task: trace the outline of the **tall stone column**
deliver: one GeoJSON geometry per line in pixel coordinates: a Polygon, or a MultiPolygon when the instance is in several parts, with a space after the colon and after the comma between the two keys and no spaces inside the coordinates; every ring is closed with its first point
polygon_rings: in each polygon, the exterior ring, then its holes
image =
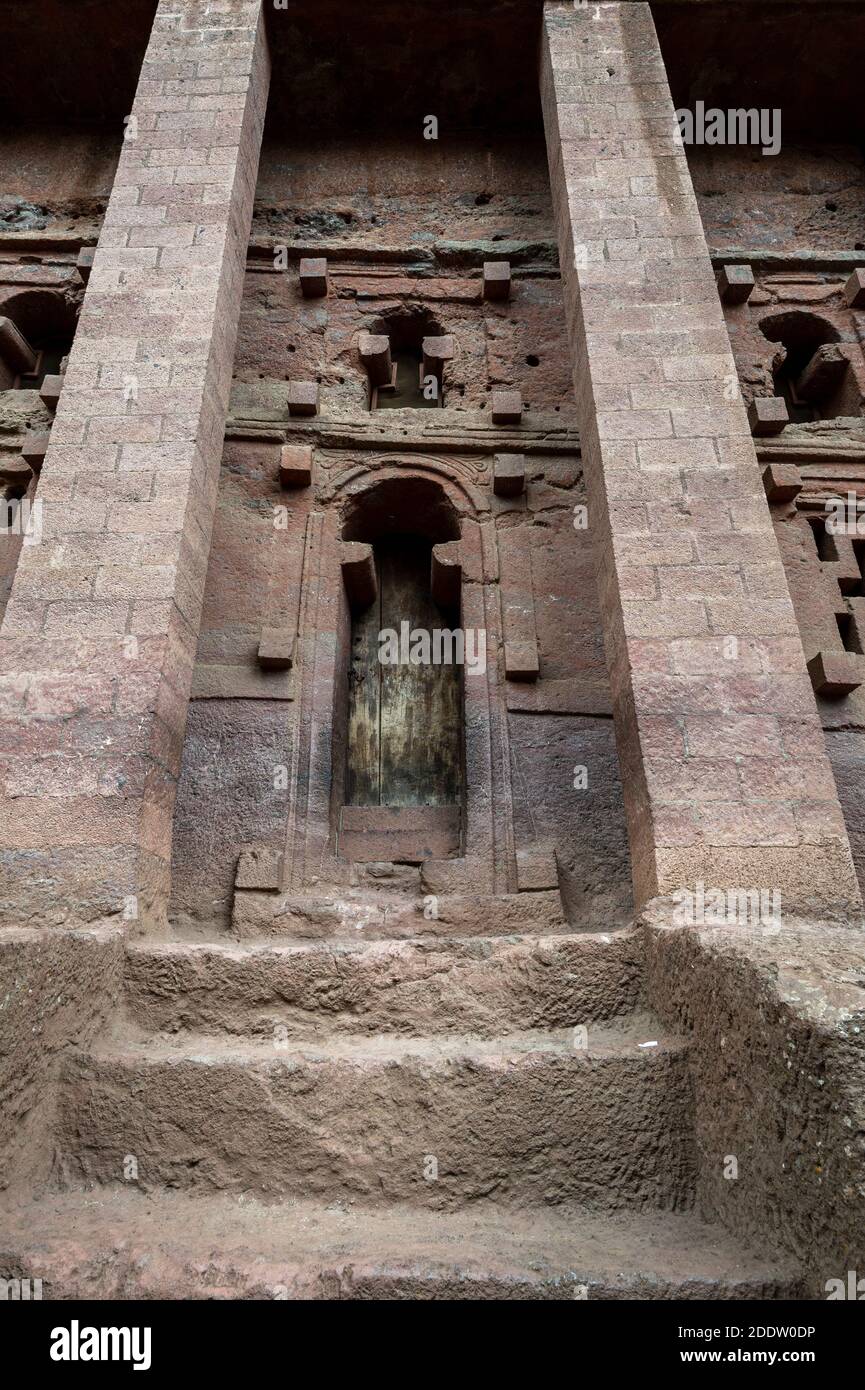
{"type": "Polygon", "coordinates": [[[861,906],[850,850],[755,454],[686,158],[676,135],[674,109],[648,3],[558,3],[545,3],[541,76],[544,117],[592,525],[600,540],[599,586],[638,905],[702,881],[708,887],[778,889],[783,913],[858,914],[861,906]]]}
{"type": "Polygon", "coordinates": [[[172,816],[212,525],[269,75],[261,0],[160,0],[95,258],[38,489],[42,512],[42,542],[23,549],[0,639],[2,798],[0,810],[3,922],[12,925],[72,924],[110,917],[148,927],[164,921],[169,881],[172,816]]]}

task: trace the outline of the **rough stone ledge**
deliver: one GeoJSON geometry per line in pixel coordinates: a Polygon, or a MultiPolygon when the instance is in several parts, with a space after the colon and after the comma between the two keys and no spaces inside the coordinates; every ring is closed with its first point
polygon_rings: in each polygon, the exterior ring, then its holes
{"type": "Polygon", "coordinates": [[[127,944],[125,994],[128,1016],[134,1025],[155,1032],[193,1031],[272,1036],[280,1024],[293,1039],[348,1034],[470,1031],[479,1037],[497,1037],[513,1028],[570,1027],[630,1012],[639,1005],[642,983],[642,938],[632,930],[611,933],[497,937],[284,945],[271,942],[243,944],[139,941],[127,944]]]}
{"type": "Polygon", "coordinates": [[[695,1094],[696,1138],[699,1157],[698,1196],[704,1215],[727,1226],[738,1238],[795,1258],[808,1273],[808,1285],[814,1297],[824,1297],[825,1282],[865,1263],[865,931],[858,927],[790,922],[777,931],[746,927],[695,929],[672,925],[670,902],[653,902],[644,914],[648,1003],[667,1024],[691,1038],[688,1062],[695,1094]],[[722,1176],[727,1155],[737,1158],[739,1178],[731,1181],[722,1176]]]}
{"type": "Polygon", "coordinates": [[[116,1187],[95,1191],[43,1195],[38,1202],[0,1213],[0,1275],[43,1278],[43,1299],[127,1299],[474,1300],[573,1300],[584,1284],[588,1300],[776,1300],[801,1296],[796,1272],[788,1266],[772,1266],[741,1249],[720,1230],[703,1225],[691,1212],[599,1217],[576,1207],[503,1216],[495,1207],[483,1203],[466,1214],[428,1214],[403,1206],[383,1212],[302,1202],[268,1206],[247,1196],[206,1198],[174,1193],[151,1195],[116,1187]]]}
{"type": "Polygon", "coordinates": [[[423,898],[400,900],[394,903],[370,903],[336,893],[318,897],[249,892],[235,893],[232,925],[239,938],[279,936],[301,939],[330,938],[375,940],[426,936],[430,938],[467,935],[490,937],[506,934],[560,932],[566,927],[559,890],[504,895],[438,894],[438,916],[434,919],[425,918],[423,898]]]}
{"type": "MultiPolygon", "coordinates": [[[[759,273],[769,273],[788,270],[827,271],[849,271],[862,264],[863,256],[862,251],[822,251],[803,248],[773,251],[764,249],[710,249],[710,256],[713,266],[747,263],[759,273]]],[[[840,285],[839,292],[844,288],[840,285]]]]}
{"type": "Polygon", "coordinates": [[[428,1209],[451,1210],[494,1194],[502,1209],[576,1202],[596,1210],[688,1209],[694,1199],[693,1107],[682,1040],[659,1033],[656,1021],[641,1014],[592,1027],[587,1050],[575,1049],[571,1029],[514,1033],[499,1037],[334,1037],[308,1044],[277,1037],[254,1042],[193,1034],[176,1040],[147,1037],[140,1042],[102,1040],[92,1051],[68,1058],[63,1069],[61,1109],[55,1134],[59,1168],[72,1182],[117,1182],[127,1153],[137,1156],[139,1181],[149,1189],[172,1186],[202,1193],[228,1191],[382,1204],[405,1201],[428,1209]],[[437,1156],[438,1174],[434,1182],[424,1176],[423,1155],[437,1156]]]}
{"type": "MultiPolygon", "coordinates": [[[[557,275],[558,249],[555,240],[442,240],[431,245],[384,246],[380,242],[336,241],[330,238],[304,242],[287,241],[276,235],[265,238],[255,237],[250,240],[247,255],[248,269],[283,274],[285,270],[274,266],[274,251],[279,247],[292,262],[311,256],[321,255],[325,246],[331,263],[397,264],[422,276],[438,274],[442,267],[482,268],[485,260],[504,259],[520,267],[521,274],[557,275]]],[[[261,214],[263,207],[256,204],[255,215],[261,214]]]]}
{"type": "Polygon", "coordinates": [[[304,442],[323,447],[375,449],[389,448],[406,454],[417,447],[449,452],[474,452],[491,455],[519,442],[520,452],[527,453],[580,455],[579,431],[561,422],[554,413],[528,412],[517,434],[490,425],[488,412],[437,410],[432,424],[417,421],[418,411],[385,411],[392,418],[385,426],[377,416],[366,422],[356,416],[331,417],[303,422],[299,418],[289,419],[285,411],[261,409],[254,414],[229,414],[225,429],[225,439],[284,444],[289,433],[293,442],[304,442]],[[406,425],[410,426],[410,434],[403,433],[406,425]]]}

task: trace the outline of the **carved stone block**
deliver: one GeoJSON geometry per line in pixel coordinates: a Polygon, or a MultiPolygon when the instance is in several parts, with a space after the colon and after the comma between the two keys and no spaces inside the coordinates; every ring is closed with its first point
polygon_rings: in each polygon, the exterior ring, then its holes
{"type": "Polygon", "coordinates": [[[45,406],[52,411],[56,410],[63,384],[64,376],[57,374],[45,375],[39,390],[40,398],[45,406]]]}
{"type": "Polygon", "coordinates": [[[279,478],[282,486],[288,488],[298,488],[310,486],[312,478],[312,446],[288,444],[282,447],[280,455],[279,478]]]}
{"type": "Polygon", "coordinates": [[[536,681],[539,674],[539,662],[536,642],[526,641],[510,641],[505,643],[505,673],[507,679],[519,681],[536,681]]]}
{"type": "Polygon", "coordinates": [[[748,419],[753,435],[768,435],[780,433],[790,420],[785,399],[777,396],[769,397],[755,397],[748,409],[748,419]]]}
{"type": "Polygon", "coordinates": [[[523,404],[520,390],[509,390],[493,390],[491,394],[491,403],[492,421],[496,424],[519,424],[522,418],[523,404]]]}
{"type": "Polygon", "coordinates": [[[359,611],[369,606],[377,598],[378,588],[372,545],[360,542],[345,542],[342,546],[341,566],[344,584],[350,608],[354,611],[359,611]]]}
{"type": "Polygon", "coordinates": [[[285,670],[292,666],[293,661],[295,634],[289,628],[263,627],[258,648],[258,662],[262,668],[274,670],[285,670]]]}
{"type": "Polygon", "coordinates": [[[516,855],[517,877],[518,892],[556,889],[559,885],[557,863],[554,848],[550,845],[534,845],[527,848],[518,850],[516,855]]]}
{"type": "Polygon", "coordinates": [[[796,465],[785,463],[771,463],[763,469],[762,478],[768,501],[772,503],[782,503],[790,501],[802,491],[803,485],[800,472],[796,465]]]}
{"type": "Polygon", "coordinates": [[[431,570],[431,592],[434,601],[442,608],[452,608],[459,605],[462,573],[460,541],[437,543],[432,547],[431,570]]]}
{"type": "Polygon", "coordinates": [[[271,846],[258,844],[246,846],[241,850],[236,868],[235,885],[236,889],[274,892],[278,892],[281,887],[283,856],[277,849],[271,846]]]}
{"type": "Polygon", "coordinates": [[[852,308],[860,308],[865,307],[865,268],[858,267],[851,274],[845,285],[845,295],[848,305],[852,308]]]}
{"type": "Polygon", "coordinates": [[[513,496],[520,495],[525,489],[525,456],[521,454],[500,453],[494,456],[493,471],[493,489],[495,494],[499,496],[513,496]]]}
{"type": "Polygon", "coordinates": [[[34,371],[38,355],[11,319],[7,317],[0,317],[0,356],[14,373],[24,373],[34,371]]]}
{"type": "Polygon", "coordinates": [[[848,652],[834,652],[820,651],[806,663],[815,693],[825,697],[844,697],[865,683],[865,656],[848,652]]]}
{"type": "Polygon", "coordinates": [[[366,371],[371,387],[390,386],[393,376],[393,367],[389,340],[388,336],[362,332],[358,339],[358,350],[361,361],[366,371]]]}
{"type": "Polygon", "coordinates": [[[50,440],[50,432],[42,432],[30,431],[25,436],[21,450],[21,456],[37,473],[41,468],[50,440]]]}
{"type": "Polygon", "coordinates": [[[729,304],[740,304],[746,302],[750,297],[755,287],[755,280],[750,265],[745,264],[723,265],[717,275],[717,282],[720,295],[723,302],[729,304]]]}
{"type": "Polygon", "coordinates": [[[503,261],[488,261],[483,263],[483,299],[494,301],[504,301],[510,299],[511,289],[511,267],[509,262],[503,261]]]}
{"type": "Polygon", "coordinates": [[[322,257],[301,258],[299,269],[300,284],[303,296],[307,298],[323,297],[327,295],[328,289],[327,258],[322,257]]]}
{"type": "Polygon", "coordinates": [[[76,262],[76,269],[82,281],[86,284],[89,280],[94,261],[96,247],[82,247],[79,251],[76,262]]]}
{"type": "Polygon", "coordinates": [[[289,383],[288,390],[288,404],[290,416],[313,416],[317,414],[319,406],[319,390],[318,383],[313,381],[294,381],[289,383]]]}

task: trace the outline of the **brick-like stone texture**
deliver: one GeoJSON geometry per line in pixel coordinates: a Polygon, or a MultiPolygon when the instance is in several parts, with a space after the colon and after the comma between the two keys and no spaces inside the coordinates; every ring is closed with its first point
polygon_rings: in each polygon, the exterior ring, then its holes
{"type": "Polygon", "coordinates": [[[743,404],[729,399],[736,372],[684,151],[677,139],[673,105],[649,6],[644,3],[546,3],[541,75],[545,125],[588,488],[591,527],[600,543],[599,588],[638,903],[696,885],[778,888],[786,913],[859,914],[861,906],[845,830],[743,404]]]}
{"type": "Polygon", "coordinates": [[[163,921],[169,881],[171,822],[211,532],[269,74],[261,0],[160,0],[57,409],[38,492],[42,507],[43,543],[23,548],[2,631],[2,796],[0,824],[5,922],[36,925],[120,917],[141,928],[163,921]]]}

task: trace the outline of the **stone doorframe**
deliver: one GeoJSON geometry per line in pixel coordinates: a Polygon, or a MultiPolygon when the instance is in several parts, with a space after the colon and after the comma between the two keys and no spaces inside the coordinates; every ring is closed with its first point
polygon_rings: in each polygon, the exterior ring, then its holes
{"type": "Polygon", "coordinates": [[[342,800],[342,763],[351,614],[341,569],[344,504],[383,481],[424,478],[436,484],[460,520],[461,626],[486,630],[487,671],[464,681],[465,780],[461,855],[439,863],[450,887],[486,893],[513,892],[516,880],[512,801],[503,675],[499,657],[502,641],[502,615],[497,580],[496,541],[487,497],[465,478],[466,465],[433,455],[382,454],[348,466],[330,485],[320,487],[306,523],[298,633],[298,723],[289,778],[289,799],[282,887],[296,895],[348,882],[352,866],[338,854],[338,829],[342,800]]]}

